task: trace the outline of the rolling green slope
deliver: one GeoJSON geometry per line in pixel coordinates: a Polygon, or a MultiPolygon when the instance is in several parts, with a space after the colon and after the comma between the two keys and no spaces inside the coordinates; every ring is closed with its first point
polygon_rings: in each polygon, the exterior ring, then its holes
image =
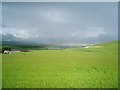
{"type": "Polygon", "coordinates": [[[105,43],[101,44],[98,44],[91,46],[87,48],[82,49],[84,48],[76,49],[77,50],[88,52],[92,52],[90,53],[94,52],[101,53],[109,54],[113,54],[117,55],[118,53],[118,41],[114,41],[105,43]]]}
{"type": "Polygon", "coordinates": [[[99,48],[105,51],[117,51],[118,49],[118,41],[113,41],[111,42],[106,43],[95,45],[97,46],[101,46],[101,48],[99,48]]]}
{"type": "Polygon", "coordinates": [[[12,54],[3,54],[3,88],[117,88],[118,86],[118,55],[117,48],[118,50],[118,45],[117,41],[113,41],[113,42],[95,45],[88,48],[80,49],[75,49],[55,50],[48,50],[36,51],[12,54]]]}

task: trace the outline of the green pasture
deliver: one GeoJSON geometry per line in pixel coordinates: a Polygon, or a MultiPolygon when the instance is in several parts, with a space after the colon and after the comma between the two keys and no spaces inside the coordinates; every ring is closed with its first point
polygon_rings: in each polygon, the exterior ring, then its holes
{"type": "Polygon", "coordinates": [[[117,88],[118,86],[118,43],[115,41],[109,43],[101,44],[94,46],[89,47],[91,48],[83,48],[85,49],[76,48],[60,50],[36,50],[29,52],[24,52],[12,54],[2,54],[2,84],[3,88],[117,88]]]}

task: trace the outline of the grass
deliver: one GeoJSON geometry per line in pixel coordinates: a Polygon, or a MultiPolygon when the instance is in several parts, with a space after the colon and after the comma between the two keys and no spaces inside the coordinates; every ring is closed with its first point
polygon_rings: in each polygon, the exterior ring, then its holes
{"type": "Polygon", "coordinates": [[[2,80],[3,88],[117,88],[118,86],[118,51],[117,53],[118,47],[117,48],[118,43],[116,42],[109,42],[111,43],[99,44],[100,48],[94,48],[94,46],[90,47],[91,48],[80,49],[76,49],[56,50],[36,50],[32,52],[19,53],[13,54],[3,54],[3,63],[2,61],[3,67],[3,73],[2,80]]]}

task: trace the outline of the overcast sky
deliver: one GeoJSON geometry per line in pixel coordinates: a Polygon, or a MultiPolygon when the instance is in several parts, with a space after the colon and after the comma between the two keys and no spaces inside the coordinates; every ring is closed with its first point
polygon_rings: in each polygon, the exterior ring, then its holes
{"type": "Polygon", "coordinates": [[[81,3],[83,2],[75,3],[57,3],[49,2],[45,3],[39,2],[40,3],[29,2],[25,3],[25,2],[18,3],[20,2],[12,3],[5,3],[4,1],[2,9],[2,32],[0,32],[2,35],[3,40],[12,41],[16,40],[19,41],[31,41],[43,43],[94,43],[105,42],[115,40],[117,40],[118,36],[118,9],[117,2],[115,3],[116,2],[109,3],[111,2],[105,3],[92,3],[94,2],[86,3],[81,3]]]}

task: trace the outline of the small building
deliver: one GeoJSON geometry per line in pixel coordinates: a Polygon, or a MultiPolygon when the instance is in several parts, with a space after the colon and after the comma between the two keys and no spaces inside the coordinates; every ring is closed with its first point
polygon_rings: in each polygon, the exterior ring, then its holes
{"type": "Polygon", "coordinates": [[[3,50],[5,51],[2,53],[7,54],[11,54],[11,51],[7,50],[3,50]]]}
{"type": "Polygon", "coordinates": [[[18,53],[22,51],[16,50],[10,52],[13,54],[14,53],[18,53]]]}
{"type": "Polygon", "coordinates": [[[5,50],[4,51],[3,53],[6,54],[12,54],[22,52],[18,50],[13,51],[5,50]]]}

